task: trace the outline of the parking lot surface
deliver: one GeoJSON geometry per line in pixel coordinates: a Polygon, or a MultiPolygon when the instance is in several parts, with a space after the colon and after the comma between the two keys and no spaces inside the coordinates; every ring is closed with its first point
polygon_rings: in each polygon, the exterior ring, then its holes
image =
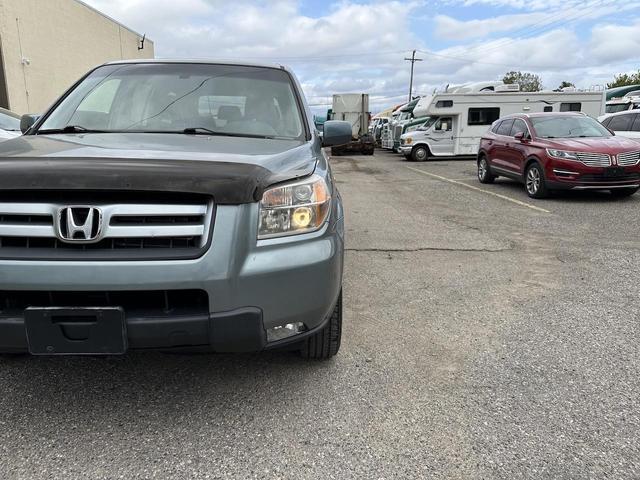
{"type": "Polygon", "coordinates": [[[304,361],[291,354],[231,355],[133,354],[117,358],[1,358],[0,367],[0,478],[486,478],[640,478],[640,334],[638,312],[640,195],[615,201],[605,193],[566,193],[546,201],[529,200],[521,186],[502,178],[493,185],[478,184],[473,161],[404,162],[403,157],[380,151],[374,156],[335,157],[331,162],[346,205],[345,325],[342,350],[334,360],[322,364],[304,361]]]}

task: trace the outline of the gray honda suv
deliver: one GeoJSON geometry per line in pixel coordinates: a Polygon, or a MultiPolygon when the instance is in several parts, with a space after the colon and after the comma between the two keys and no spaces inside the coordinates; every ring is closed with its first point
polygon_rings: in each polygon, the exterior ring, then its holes
{"type": "Polygon", "coordinates": [[[199,350],[222,352],[243,352],[277,348],[297,349],[306,358],[326,359],[336,354],[341,341],[344,233],[343,206],[323,147],[345,143],[352,137],[348,122],[325,122],[323,134],[317,132],[299,84],[290,70],[282,66],[194,61],[139,61],[110,63],[94,69],[75,84],[42,117],[22,116],[23,136],[0,144],[0,353],[28,352],[35,355],[121,354],[130,349],[199,350]]]}

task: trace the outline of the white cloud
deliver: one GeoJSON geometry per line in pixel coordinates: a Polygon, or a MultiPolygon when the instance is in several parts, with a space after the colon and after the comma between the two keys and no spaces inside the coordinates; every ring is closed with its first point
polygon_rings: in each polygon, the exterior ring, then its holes
{"type": "Polygon", "coordinates": [[[595,26],[592,31],[591,40],[591,51],[595,58],[602,61],[608,61],[623,60],[631,58],[640,59],[640,19],[627,25],[604,24],[595,26]]]}
{"type": "Polygon", "coordinates": [[[484,19],[478,19],[461,21],[447,15],[438,15],[434,18],[436,35],[449,39],[464,39],[485,37],[495,33],[511,31],[542,22],[550,16],[546,13],[530,13],[526,14],[506,15],[484,19]]]}

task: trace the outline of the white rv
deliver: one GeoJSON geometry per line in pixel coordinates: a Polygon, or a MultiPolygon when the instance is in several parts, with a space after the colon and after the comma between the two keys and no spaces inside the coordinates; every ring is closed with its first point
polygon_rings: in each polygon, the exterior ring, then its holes
{"type": "Polygon", "coordinates": [[[495,91],[472,93],[441,93],[422,98],[414,110],[414,117],[425,117],[425,123],[416,130],[402,135],[401,139],[400,152],[410,159],[421,161],[427,160],[430,156],[467,156],[476,155],[481,137],[495,120],[503,116],[516,113],[557,112],[579,111],[596,118],[604,112],[605,104],[605,95],[603,91],[595,92],[511,92],[512,86],[508,85],[502,87],[496,86],[495,91]]]}

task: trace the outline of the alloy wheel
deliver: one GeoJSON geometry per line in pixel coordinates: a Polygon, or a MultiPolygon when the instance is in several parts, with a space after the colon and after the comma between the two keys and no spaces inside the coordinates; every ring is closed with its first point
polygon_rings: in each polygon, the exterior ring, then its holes
{"type": "Polygon", "coordinates": [[[526,186],[527,190],[529,194],[534,195],[538,192],[539,188],[540,188],[541,178],[540,172],[537,167],[532,167],[527,171],[526,186]]]}
{"type": "Polygon", "coordinates": [[[478,177],[481,181],[485,179],[487,172],[487,163],[485,158],[482,158],[479,163],[478,168],[478,177]]]}

